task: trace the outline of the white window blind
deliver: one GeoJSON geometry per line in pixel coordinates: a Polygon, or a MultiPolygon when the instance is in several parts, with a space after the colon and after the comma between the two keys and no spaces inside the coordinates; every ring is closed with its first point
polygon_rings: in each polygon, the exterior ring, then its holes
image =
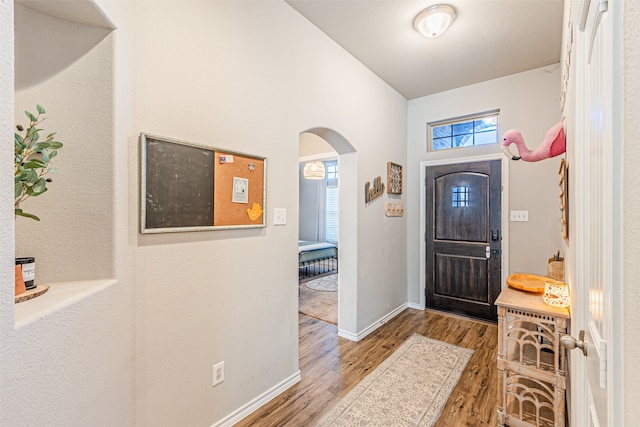
{"type": "Polygon", "coordinates": [[[325,162],[325,168],[327,172],[326,179],[327,188],[326,191],[325,218],[325,241],[336,244],[338,243],[339,221],[339,209],[338,172],[338,164],[337,160],[334,160],[325,162]]]}

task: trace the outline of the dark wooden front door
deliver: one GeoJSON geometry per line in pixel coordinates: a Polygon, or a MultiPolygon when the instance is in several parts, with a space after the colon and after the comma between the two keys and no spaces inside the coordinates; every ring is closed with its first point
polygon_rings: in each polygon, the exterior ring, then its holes
{"type": "Polygon", "coordinates": [[[426,307],[454,312],[490,320],[498,320],[494,302],[501,288],[501,162],[497,160],[436,166],[429,166],[426,170],[426,297],[426,307]]]}

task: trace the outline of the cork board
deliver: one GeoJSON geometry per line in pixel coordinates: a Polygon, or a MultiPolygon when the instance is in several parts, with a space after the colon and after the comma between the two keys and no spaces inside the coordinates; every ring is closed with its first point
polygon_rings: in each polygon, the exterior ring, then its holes
{"type": "Polygon", "coordinates": [[[214,218],[214,226],[264,225],[265,185],[264,179],[265,173],[265,160],[262,158],[238,154],[226,151],[215,151],[214,183],[214,203],[215,207],[214,218]]]}
{"type": "Polygon", "coordinates": [[[142,133],[141,138],[141,233],[156,233],[213,230],[220,228],[264,227],[266,223],[264,212],[266,193],[266,158],[259,157],[142,133]]]}

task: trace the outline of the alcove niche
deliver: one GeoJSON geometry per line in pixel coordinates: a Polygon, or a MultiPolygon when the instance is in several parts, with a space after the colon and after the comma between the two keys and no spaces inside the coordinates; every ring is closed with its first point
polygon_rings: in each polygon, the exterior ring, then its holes
{"type": "Polygon", "coordinates": [[[51,165],[60,172],[49,176],[53,179],[44,195],[24,201],[22,210],[40,216],[40,222],[21,217],[15,219],[15,257],[34,256],[36,260],[36,283],[51,285],[50,291],[35,299],[16,305],[16,325],[41,317],[46,311],[57,310],[114,282],[115,272],[114,252],[115,232],[114,125],[113,97],[114,89],[114,51],[113,26],[92,1],[49,1],[15,0],[15,124],[29,125],[24,110],[36,113],[36,103],[41,105],[47,110],[46,119],[40,126],[44,135],[57,131],[56,139],[65,144],[51,165]]]}

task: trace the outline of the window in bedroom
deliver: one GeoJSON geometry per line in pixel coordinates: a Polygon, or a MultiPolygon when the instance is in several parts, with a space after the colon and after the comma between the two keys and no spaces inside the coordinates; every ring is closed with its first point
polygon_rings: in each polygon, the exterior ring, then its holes
{"type": "Polygon", "coordinates": [[[493,144],[498,143],[498,120],[499,110],[493,110],[487,112],[428,123],[427,128],[428,140],[427,151],[436,151],[450,149],[455,149],[474,146],[493,144]]]}
{"type": "Polygon", "coordinates": [[[326,179],[326,193],[325,226],[325,241],[336,244],[338,243],[338,237],[339,211],[338,198],[339,194],[338,189],[338,179],[339,175],[338,170],[338,160],[332,160],[328,161],[325,161],[326,179]]]}

